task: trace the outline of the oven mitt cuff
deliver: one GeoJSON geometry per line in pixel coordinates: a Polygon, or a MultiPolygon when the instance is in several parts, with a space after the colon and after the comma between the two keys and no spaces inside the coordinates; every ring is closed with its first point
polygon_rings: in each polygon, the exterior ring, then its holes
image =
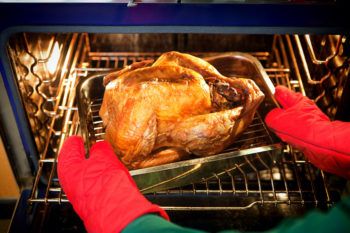
{"type": "Polygon", "coordinates": [[[83,141],[81,137],[76,136],[72,136],[65,141],[59,154],[57,167],[59,181],[68,199],[77,213],[83,221],[88,232],[97,233],[111,233],[120,232],[131,222],[139,217],[148,213],[155,213],[168,220],[169,218],[165,211],[158,206],[151,203],[140,193],[136,185],[125,166],[118,159],[109,143],[104,141],[95,143],[90,150],[90,157],[86,160],[83,141]]]}
{"type": "Polygon", "coordinates": [[[350,179],[350,122],[332,121],[318,108],[314,102],[298,93],[296,93],[283,86],[276,86],[275,97],[282,107],[282,109],[276,108],[267,114],[265,121],[268,127],[273,131],[285,142],[290,144],[303,152],[308,159],[316,166],[325,171],[350,179]]]}

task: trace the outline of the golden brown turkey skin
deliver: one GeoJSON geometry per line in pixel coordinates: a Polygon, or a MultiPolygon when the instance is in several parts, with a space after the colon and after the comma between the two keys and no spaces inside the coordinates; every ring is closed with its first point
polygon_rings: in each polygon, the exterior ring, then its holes
{"type": "Polygon", "coordinates": [[[155,61],[153,60],[143,60],[145,61],[136,62],[128,66],[127,66],[120,70],[112,73],[106,76],[105,77],[103,80],[103,85],[105,86],[111,81],[115,79],[123,74],[131,71],[134,70],[152,65],[152,63],[155,61]]]}
{"type": "Polygon", "coordinates": [[[130,168],[141,168],[163,164],[181,160],[192,154],[199,156],[205,156],[218,153],[231,144],[239,134],[243,132],[253,119],[256,110],[263,99],[264,95],[252,80],[244,79],[228,78],[222,75],[211,65],[202,59],[186,54],[175,52],[164,53],[150,68],[150,63],[142,63],[128,67],[121,71],[107,75],[107,84],[100,113],[106,129],[106,139],[111,143],[121,160],[130,168]]]}
{"type": "Polygon", "coordinates": [[[149,155],[153,151],[157,136],[162,134],[175,123],[189,117],[209,113],[211,109],[210,91],[208,86],[200,74],[192,70],[177,66],[159,66],[138,69],[127,73],[110,82],[106,87],[103,103],[100,112],[103,121],[106,127],[106,138],[112,145],[125,164],[129,165],[133,162],[142,160],[149,155]]]}
{"type": "Polygon", "coordinates": [[[203,76],[204,78],[213,77],[217,79],[229,80],[228,79],[228,78],[222,75],[210,64],[204,60],[189,54],[181,53],[175,51],[171,51],[163,54],[154,62],[152,66],[168,65],[172,65],[179,66],[191,69],[197,72],[203,76]]]}

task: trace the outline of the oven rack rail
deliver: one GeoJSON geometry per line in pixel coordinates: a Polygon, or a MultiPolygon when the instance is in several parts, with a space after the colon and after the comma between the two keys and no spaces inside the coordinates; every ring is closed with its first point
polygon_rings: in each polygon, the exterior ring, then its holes
{"type": "MultiPolygon", "coordinates": [[[[165,210],[190,210],[194,211],[205,210],[244,210],[252,207],[256,205],[273,204],[304,205],[329,205],[333,204],[332,193],[328,191],[326,177],[324,173],[314,167],[309,162],[305,161],[303,155],[297,152],[285,153],[281,160],[272,166],[268,166],[260,157],[269,152],[263,152],[250,157],[244,157],[249,165],[249,172],[244,171],[237,166],[235,166],[220,173],[214,174],[209,178],[197,183],[183,187],[161,191],[146,195],[147,198],[167,196],[168,197],[178,198],[202,196],[207,197],[214,197],[218,199],[230,198],[240,200],[239,204],[228,206],[211,206],[209,202],[206,206],[200,205],[161,205],[165,210]],[[265,170],[258,170],[258,166],[264,166],[265,170]],[[239,173],[233,172],[233,170],[239,171],[239,173]]],[[[29,200],[29,202],[56,203],[65,203],[69,202],[66,196],[60,187],[56,176],[51,179],[51,186],[48,191],[42,198],[37,197],[29,200]]],[[[41,165],[50,167],[51,169],[55,167],[56,161],[54,158],[41,160],[41,165]]]]}
{"type": "Polygon", "coordinates": [[[312,35],[306,34],[304,35],[275,35],[273,43],[273,54],[275,62],[271,64],[290,69],[294,75],[295,79],[282,84],[290,88],[300,92],[304,95],[308,94],[308,98],[315,100],[313,101],[332,119],[340,118],[342,114],[342,109],[346,108],[342,94],[346,88],[344,84],[348,78],[350,60],[344,51],[348,49],[349,43],[348,38],[343,35],[312,35]],[[298,87],[293,87],[296,81],[298,87]]]}
{"type": "MultiPolygon", "coordinates": [[[[234,167],[219,174],[215,174],[210,178],[191,186],[154,193],[146,196],[178,195],[183,197],[190,195],[203,195],[221,197],[229,195],[233,197],[245,196],[254,199],[245,205],[217,206],[171,206],[163,205],[165,209],[174,210],[207,210],[230,209],[246,209],[258,204],[266,204],[270,203],[277,204],[281,203],[302,205],[310,203],[316,205],[321,202],[329,204],[333,201],[328,190],[323,172],[315,168],[305,160],[303,156],[290,149],[281,160],[272,167],[268,167],[263,171],[269,175],[259,172],[255,163],[248,162],[251,172],[240,170],[238,174],[233,175],[232,171],[240,168],[234,167]],[[316,189],[320,189],[323,197],[316,196],[316,189]],[[320,179],[320,184],[314,183],[316,179],[320,179]],[[307,177],[300,177],[307,174],[307,177]]],[[[69,135],[77,133],[79,129],[79,122],[77,108],[72,101],[71,105],[58,105],[57,109],[63,110],[63,115],[69,111],[69,118],[65,122],[64,128],[58,129],[51,128],[52,133],[50,140],[57,147],[52,148],[52,152],[42,157],[39,162],[39,169],[36,175],[32,194],[28,202],[59,203],[69,202],[66,196],[60,187],[56,172],[56,162],[57,154],[64,139],[69,135]],[[41,177],[48,177],[44,189],[39,188],[41,177]]],[[[77,79],[82,78],[97,72],[105,72],[121,68],[134,62],[157,57],[159,53],[110,53],[88,52],[87,59],[71,71],[71,78],[77,79]]],[[[300,82],[291,75],[291,69],[285,65],[283,60],[270,62],[271,57],[277,58],[276,51],[281,52],[277,48],[271,52],[261,52],[253,53],[265,66],[268,74],[275,84],[282,84],[296,90],[300,89],[300,82]]],[[[75,96],[74,87],[68,86],[69,99],[73,100],[75,96]]],[[[216,54],[208,54],[198,53],[197,56],[207,56],[216,54]]],[[[256,153],[256,157],[262,156],[256,153]]]]}

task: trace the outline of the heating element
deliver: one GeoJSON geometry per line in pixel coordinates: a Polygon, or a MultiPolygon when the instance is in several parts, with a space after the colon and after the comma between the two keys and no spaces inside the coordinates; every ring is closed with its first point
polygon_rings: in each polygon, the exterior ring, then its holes
{"type": "MultiPolygon", "coordinates": [[[[13,65],[15,67],[19,86],[28,115],[29,120],[32,124],[33,133],[40,157],[31,196],[28,202],[59,203],[68,201],[59,184],[56,172],[56,164],[57,154],[65,138],[70,135],[80,133],[80,126],[75,96],[75,88],[80,79],[85,78],[93,74],[104,73],[119,69],[134,62],[156,58],[162,53],[156,52],[106,52],[92,51],[90,45],[89,34],[75,34],[50,35],[49,43],[45,45],[47,54],[34,53],[35,49],[28,40],[28,35],[24,34],[18,35],[9,46],[9,52],[15,59],[13,65]],[[44,71],[39,71],[39,66],[44,66],[44,71]],[[30,83],[34,76],[35,83],[30,83]],[[52,65],[55,69],[50,72],[52,65]],[[34,106],[31,110],[28,106],[34,106]]],[[[168,210],[239,210],[248,209],[256,205],[283,204],[302,206],[306,204],[319,205],[328,205],[337,200],[338,194],[328,189],[326,175],[306,161],[303,155],[289,146],[285,146],[283,155],[276,161],[268,151],[244,157],[247,166],[243,169],[236,165],[219,173],[212,174],[201,182],[187,186],[145,195],[168,210]],[[271,163],[267,164],[261,157],[271,158],[271,163]],[[203,197],[214,201],[201,201],[203,197]],[[182,199],[191,201],[170,201],[182,199]]],[[[297,62],[300,51],[293,49],[298,37],[275,35],[271,51],[263,51],[249,52],[263,64],[267,73],[275,85],[284,85],[305,95],[305,89],[301,76],[302,69],[297,62]]],[[[229,150],[239,150],[245,146],[252,147],[264,145],[270,140],[271,136],[258,113],[252,123],[244,133],[229,150]]],[[[100,141],[104,133],[101,120],[97,114],[102,100],[98,98],[91,106],[94,136],[96,141],[100,141]]],[[[200,57],[207,57],[218,53],[189,52],[200,57]]],[[[39,42],[36,46],[45,46],[39,42]]]]}

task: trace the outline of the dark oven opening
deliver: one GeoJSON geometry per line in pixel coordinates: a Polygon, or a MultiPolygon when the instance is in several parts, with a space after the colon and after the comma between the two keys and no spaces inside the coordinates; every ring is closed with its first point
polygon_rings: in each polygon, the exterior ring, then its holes
{"type": "MultiPolygon", "coordinates": [[[[56,172],[57,155],[64,140],[67,136],[75,134],[86,134],[87,146],[104,138],[104,130],[98,113],[101,103],[101,96],[90,96],[82,100],[78,95],[79,83],[92,77],[120,69],[134,62],[157,58],[164,52],[175,50],[192,54],[201,57],[207,57],[240,51],[253,57],[263,66],[261,68],[274,85],[284,85],[291,89],[302,93],[313,99],[332,119],[346,119],[345,101],[343,93],[346,89],[348,66],[348,39],[340,35],[242,35],[216,34],[115,34],[71,33],[19,33],[12,36],[8,43],[8,51],[17,85],[38,156],[38,166],[31,191],[27,194],[29,207],[28,212],[33,219],[30,228],[36,232],[79,232],[84,231],[83,225],[73,211],[59,184],[56,172]],[[85,104],[86,119],[82,119],[78,111],[78,104],[85,104]]],[[[244,152],[237,160],[216,170],[197,176],[195,181],[180,187],[170,188],[159,186],[143,189],[147,198],[167,210],[173,221],[183,225],[211,231],[225,230],[233,228],[243,230],[266,230],[276,225],[279,221],[288,216],[299,216],[312,208],[326,209],[340,199],[343,181],[316,168],[306,160],[302,153],[290,146],[281,143],[266,127],[264,121],[265,109],[261,108],[248,128],[224,154],[233,155],[244,152]]],[[[135,172],[134,179],[140,179],[135,172]]]]}

